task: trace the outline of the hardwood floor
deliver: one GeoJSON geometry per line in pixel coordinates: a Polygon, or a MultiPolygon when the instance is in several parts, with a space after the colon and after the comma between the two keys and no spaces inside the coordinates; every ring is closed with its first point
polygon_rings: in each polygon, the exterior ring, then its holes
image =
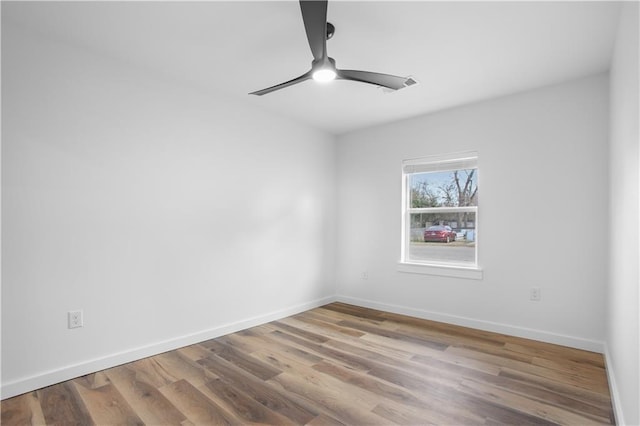
{"type": "Polygon", "coordinates": [[[301,314],[243,331],[92,374],[2,401],[1,412],[2,425],[46,424],[51,425],[189,425],[262,423],[279,425],[296,424],[322,425],[331,424],[367,425],[398,424],[420,425],[429,424],[463,425],[472,424],[557,424],[580,425],[614,423],[603,358],[600,354],[372,310],[339,303],[334,303],[301,314]]]}

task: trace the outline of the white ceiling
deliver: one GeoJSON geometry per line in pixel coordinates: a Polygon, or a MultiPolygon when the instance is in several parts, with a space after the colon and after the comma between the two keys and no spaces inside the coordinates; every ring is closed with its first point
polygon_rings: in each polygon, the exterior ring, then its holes
{"type": "Polygon", "coordinates": [[[336,26],[335,36],[328,42],[328,54],[336,60],[338,68],[357,69],[414,77],[421,84],[388,94],[374,86],[348,81],[337,81],[323,85],[310,81],[260,97],[248,93],[297,77],[309,69],[312,60],[297,1],[221,2],[2,2],[2,17],[41,33],[48,37],[83,46],[188,83],[206,92],[235,98],[335,134],[564,81],[609,70],[620,5],[614,2],[535,2],[329,1],[328,20],[336,26]]]}

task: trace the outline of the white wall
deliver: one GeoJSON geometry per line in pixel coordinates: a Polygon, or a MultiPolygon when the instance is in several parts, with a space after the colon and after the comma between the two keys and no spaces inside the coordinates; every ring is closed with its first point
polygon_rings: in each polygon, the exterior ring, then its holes
{"type": "Polygon", "coordinates": [[[638,123],[640,113],[639,106],[640,79],[639,58],[639,9],[637,1],[623,4],[611,72],[611,137],[610,160],[610,218],[620,231],[611,234],[607,329],[607,354],[609,375],[615,398],[618,424],[640,425],[640,313],[639,289],[640,237],[639,183],[640,154],[639,147],[640,135],[638,123]]]}
{"type": "Polygon", "coordinates": [[[343,300],[414,315],[601,351],[605,333],[605,306],[607,270],[608,186],[607,155],[608,125],[608,75],[594,77],[454,109],[344,135],[338,138],[338,198],[339,202],[337,280],[339,298],[343,300]],[[479,263],[485,273],[482,281],[398,272],[401,228],[401,160],[470,150],[479,152],[479,263]],[[531,286],[541,287],[542,300],[534,303],[528,299],[531,286]],[[361,279],[364,271],[368,271],[368,280],[361,279]]]}
{"type": "Polygon", "coordinates": [[[2,22],[2,250],[2,348],[3,398],[114,364],[200,340],[317,305],[334,294],[333,261],[335,206],[335,137],[223,99],[213,98],[87,51],[42,39],[2,22]],[[84,329],[67,330],[67,310],[84,309],[84,329]]]}

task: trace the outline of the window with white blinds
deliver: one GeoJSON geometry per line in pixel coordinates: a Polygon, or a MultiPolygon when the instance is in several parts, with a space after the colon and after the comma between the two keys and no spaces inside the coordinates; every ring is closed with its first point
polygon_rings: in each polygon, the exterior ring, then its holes
{"type": "Polygon", "coordinates": [[[476,152],[468,152],[402,161],[403,183],[403,230],[401,263],[425,265],[477,268],[478,216],[478,157],[476,152]]]}

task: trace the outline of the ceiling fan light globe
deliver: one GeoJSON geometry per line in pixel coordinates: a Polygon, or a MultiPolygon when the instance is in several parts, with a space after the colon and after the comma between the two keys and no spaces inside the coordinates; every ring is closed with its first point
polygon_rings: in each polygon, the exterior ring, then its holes
{"type": "Polygon", "coordinates": [[[320,69],[314,72],[313,71],[312,77],[315,81],[323,83],[333,81],[336,77],[336,73],[334,70],[330,69],[320,69]]]}

